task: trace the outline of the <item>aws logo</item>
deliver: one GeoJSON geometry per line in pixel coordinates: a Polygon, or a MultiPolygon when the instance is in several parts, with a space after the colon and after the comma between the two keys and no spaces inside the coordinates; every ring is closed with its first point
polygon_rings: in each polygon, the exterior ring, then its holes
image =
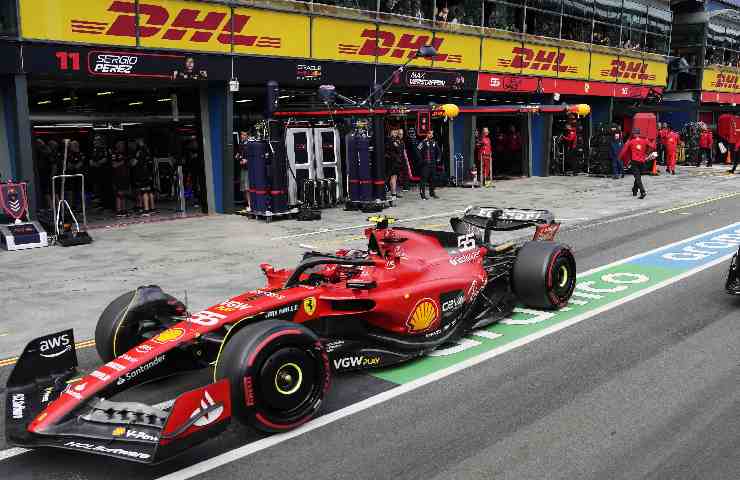
{"type": "Polygon", "coordinates": [[[600,72],[602,77],[607,77],[616,79],[651,80],[655,80],[657,75],[647,73],[649,64],[639,61],[628,61],[617,59],[611,60],[611,69],[604,69],[600,72]]]}
{"type": "Polygon", "coordinates": [[[573,65],[566,65],[566,54],[555,50],[547,50],[541,49],[536,51],[530,48],[518,47],[512,48],[513,57],[509,58],[498,58],[498,66],[506,68],[518,68],[531,71],[549,71],[565,73],[578,73],[578,67],[573,65]]]}
{"type": "Polygon", "coordinates": [[[740,85],[738,85],[738,81],[739,77],[735,74],[730,74],[718,73],[715,81],[711,82],[711,87],[722,88],[727,88],[736,89],[740,88],[740,85]]]}
{"type": "MultiPolygon", "coordinates": [[[[393,32],[373,29],[365,29],[360,36],[365,41],[361,45],[338,43],[338,53],[346,55],[355,55],[369,57],[380,57],[402,59],[413,58],[420,47],[427,45],[431,45],[440,53],[445,38],[428,35],[417,35],[404,33],[397,37],[393,32]]],[[[463,56],[459,54],[438,53],[433,59],[434,61],[458,64],[462,63],[463,56]]]]}
{"type": "MultiPolygon", "coordinates": [[[[207,43],[215,39],[219,43],[226,45],[239,45],[248,47],[281,48],[281,38],[243,34],[244,30],[251,17],[247,15],[233,15],[233,23],[229,12],[208,10],[206,4],[201,9],[183,8],[172,11],[161,5],[139,3],[138,9],[139,21],[139,34],[141,38],[157,38],[179,42],[207,43]]],[[[74,19],[70,21],[71,31],[75,33],[128,37],[136,37],[136,2],[116,0],[111,3],[107,10],[119,14],[112,23],[97,21],[74,19]]]]}

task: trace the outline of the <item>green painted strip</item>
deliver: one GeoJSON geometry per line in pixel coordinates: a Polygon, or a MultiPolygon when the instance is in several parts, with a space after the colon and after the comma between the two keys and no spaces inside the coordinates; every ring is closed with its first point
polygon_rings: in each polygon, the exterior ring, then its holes
{"type": "Polygon", "coordinates": [[[487,328],[481,333],[470,335],[457,344],[434,352],[430,355],[398,367],[372,372],[376,377],[399,384],[409,382],[526,336],[628,296],[653,286],[682,272],[680,269],[652,268],[628,263],[579,277],[576,293],[568,307],[564,310],[548,312],[527,309],[521,306],[517,308],[511,318],[487,328]]]}

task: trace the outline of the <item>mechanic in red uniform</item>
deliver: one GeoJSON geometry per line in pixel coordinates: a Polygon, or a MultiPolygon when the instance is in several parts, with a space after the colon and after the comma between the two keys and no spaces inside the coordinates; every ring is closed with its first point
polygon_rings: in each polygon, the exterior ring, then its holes
{"type": "Polygon", "coordinates": [[[634,178],[634,183],[632,189],[633,196],[637,195],[638,189],[640,192],[640,199],[645,199],[646,192],[641,178],[645,168],[649,151],[655,149],[655,143],[642,136],[639,128],[632,129],[632,138],[625,144],[620,153],[620,158],[626,167],[631,167],[634,178]]]}
{"type": "Polygon", "coordinates": [[[478,139],[478,163],[480,167],[478,171],[482,173],[481,183],[484,185],[490,184],[492,179],[491,175],[492,153],[492,146],[488,128],[484,127],[478,139]]]}
{"type": "Polygon", "coordinates": [[[676,158],[677,148],[680,142],[680,135],[676,132],[668,129],[668,133],[663,139],[666,158],[666,172],[675,175],[676,158]]]}
{"type": "Polygon", "coordinates": [[[733,164],[732,169],[728,170],[728,172],[734,174],[736,170],[737,166],[740,162],[740,138],[738,138],[733,146],[732,157],[733,164]]]}
{"type": "Polygon", "coordinates": [[[666,155],[665,150],[667,137],[671,131],[668,127],[667,123],[663,122],[658,124],[659,128],[657,134],[657,144],[659,155],[659,159],[666,160],[665,155],[666,155]]]}
{"type": "Polygon", "coordinates": [[[575,149],[577,145],[577,135],[576,128],[570,124],[565,127],[565,131],[562,137],[564,143],[567,149],[575,149]]]}
{"type": "Polygon", "coordinates": [[[713,144],[713,136],[711,130],[709,130],[707,126],[703,124],[699,140],[700,154],[698,162],[696,166],[699,167],[706,157],[707,165],[709,168],[712,165],[711,152],[713,144]]]}

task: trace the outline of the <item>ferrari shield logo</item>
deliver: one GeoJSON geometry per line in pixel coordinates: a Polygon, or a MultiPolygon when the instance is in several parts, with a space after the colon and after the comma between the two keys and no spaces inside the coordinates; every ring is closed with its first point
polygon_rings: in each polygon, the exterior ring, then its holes
{"type": "Polygon", "coordinates": [[[303,308],[305,312],[308,316],[312,316],[313,315],[317,307],[316,298],[312,296],[304,299],[303,304],[303,308]]]}

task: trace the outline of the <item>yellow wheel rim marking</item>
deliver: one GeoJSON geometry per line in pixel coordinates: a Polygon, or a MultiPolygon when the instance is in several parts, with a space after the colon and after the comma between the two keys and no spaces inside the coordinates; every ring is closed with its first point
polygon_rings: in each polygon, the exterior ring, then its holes
{"type": "Polygon", "coordinates": [[[302,370],[297,364],[293,363],[288,363],[281,366],[276,372],[274,382],[276,390],[281,394],[286,395],[290,395],[296,392],[300,387],[302,383],[302,370]],[[291,368],[297,372],[298,376],[297,380],[295,383],[294,387],[288,390],[283,390],[278,384],[278,377],[283,369],[291,368]]]}
{"type": "Polygon", "coordinates": [[[559,284],[559,287],[564,287],[567,283],[569,276],[567,267],[564,265],[560,266],[561,280],[559,284]]]}

